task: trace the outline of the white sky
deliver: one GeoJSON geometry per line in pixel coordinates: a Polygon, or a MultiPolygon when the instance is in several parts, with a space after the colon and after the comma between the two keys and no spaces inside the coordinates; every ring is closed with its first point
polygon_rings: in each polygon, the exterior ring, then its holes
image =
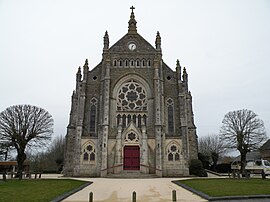
{"type": "Polygon", "coordinates": [[[171,0],[167,1],[155,0],[130,0],[104,1],[76,0],[72,1],[64,0],[23,0],[0,0],[0,112],[12,105],[19,104],[29,104],[42,107],[51,113],[55,122],[55,135],[65,135],[68,122],[71,103],[71,94],[75,87],[75,77],[78,66],[82,66],[86,58],[89,58],[90,70],[101,61],[104,32],[108,30],[111,46],[127,33],[130,14],[130,6],[134,4],[138,31],[144,38],[154,46],[156,32],[160,31],[162,42],[163,59],[174,71],[177,58],[182,66],[186,66],[189,76],[189,87],[193,96],[193,107],[198,137],[209,134],[218,133],[224,116],[227,112],[244,108],[252,110],[264,121],[267,131],[270,131],[270,36],[270,0],[171,0]]]}

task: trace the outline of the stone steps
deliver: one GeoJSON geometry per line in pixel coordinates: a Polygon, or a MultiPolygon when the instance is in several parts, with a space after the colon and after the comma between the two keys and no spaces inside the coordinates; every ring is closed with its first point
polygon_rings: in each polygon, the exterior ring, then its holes
{"type": "Polygon", "coordinates": [[[149,174],[137,172],[122,172],[124,173],[114,174],[109,174],[105,177],[108,178],[133,178],[131,179],[137,178],[141,179],[150,178],[157,178],[159,177],[155,174],[149,174]]]}

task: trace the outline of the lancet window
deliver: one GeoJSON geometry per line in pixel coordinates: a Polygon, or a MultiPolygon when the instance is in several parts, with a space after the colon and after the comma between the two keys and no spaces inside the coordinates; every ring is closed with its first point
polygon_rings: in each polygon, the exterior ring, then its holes
{"type": "Polygon", "coordinates": [[[89,130],[91,134],[91,132],[94,133],[96,132],[97,111],[97,100],[96,98],[92,98],[90,102],[90,115],[89,120],[90,118],[89,125],[89,130]]]}
{"type": "Polygon", "coordinates": [[[172,99],[170,97],[167,101],[167,112],[168,132],[169,134],[173,134],[174,132],[174,104],[172,99]]]}

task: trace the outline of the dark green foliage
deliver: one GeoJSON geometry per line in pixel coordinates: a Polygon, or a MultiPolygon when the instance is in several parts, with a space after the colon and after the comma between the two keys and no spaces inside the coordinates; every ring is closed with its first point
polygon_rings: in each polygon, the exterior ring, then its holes
{"type": "Polygon", "coordinates": [[[211,162],[210,164],[211,158],[210,160],[211,157],[202,153],[198,153],[198,159],[202,162],[203,168],[208,169],[210,169],[210,166],[211,162]]]}
{"type": "Polygon", "coordinates": [[[190,161],[189,170],[189,171],[191,175],[195,175],[201,177],[207,177],[207,174],[203,167],[203,166],[201,161],[197,159],[194,159],[190,161]]]}

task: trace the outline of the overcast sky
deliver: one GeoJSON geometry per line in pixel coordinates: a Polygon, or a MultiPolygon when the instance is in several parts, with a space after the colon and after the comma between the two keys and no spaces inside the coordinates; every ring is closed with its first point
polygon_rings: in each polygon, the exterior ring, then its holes
{"type": "Polygon", "coordinates": [[[154,46],[157,31],[161,33],[163,58],[165,62],[175,71],[176,59],[180,59],[181,67],[185,66],[189,75],[189,87],[193,97],[193,107],[198,137],[214,133],[218,133],[224,116],[227,112],[240,109],[249,109],[255,112],[264,121],[269,137],[270,124],[270,0],[171,0],[167,1],[155,0],[130,0],[104,1],[76,0],[72,1],[64,0],[22,0],[0,0],[0,112],[12,105],[19,104],[29,104],[42,107],[51,113],[55,122],[55,135],[65,135],[69,117],[72,92],[75,88],[75,77],[78,66],[83,66],[85,59],[89,58],[90,70],[101,62],[104,32],[108,30],[111,46],[127,33],[130,14],[130,6],[134,4],[138,31],[144,38],[154,46]]]}

